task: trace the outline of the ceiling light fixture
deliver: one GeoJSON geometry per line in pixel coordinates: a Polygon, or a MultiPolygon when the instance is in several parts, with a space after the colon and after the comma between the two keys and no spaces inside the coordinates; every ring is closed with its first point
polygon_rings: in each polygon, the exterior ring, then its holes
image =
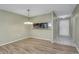
{"type": "Polygon", "coordinates": [[[29,21],[30,19],[29,15],[30,9],[27,9],[28,15],[28,21],[23,23],[26,24],[32,24],[34,23],[29,21]]]}

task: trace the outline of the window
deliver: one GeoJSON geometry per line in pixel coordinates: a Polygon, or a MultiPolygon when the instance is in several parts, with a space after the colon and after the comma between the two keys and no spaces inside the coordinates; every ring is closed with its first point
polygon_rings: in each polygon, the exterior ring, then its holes
{"type": "Polygon", "coordinates": [[[64,36],[69,36],[69,20],[60,20],[59,23],[59,35],[64,36]]]}

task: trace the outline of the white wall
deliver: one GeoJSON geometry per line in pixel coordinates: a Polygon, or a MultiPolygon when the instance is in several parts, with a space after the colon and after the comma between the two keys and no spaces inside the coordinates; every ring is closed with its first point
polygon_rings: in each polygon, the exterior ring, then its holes
{"type": "Polygon", "coordinates": [[[73,39],[76,44],[77,49],[79,50],[79,6],[78,4],[75,10],[74,9],[72,20],[71,18],[72,22],[73,28],[72,26],[73,30],[73,34],[72,32],[73,36],[72,34],[73,38],[73,39]]]}
{"type": "Polygon", "coordinates": [[[4,11],[0,10],[0,44],[3,44],[13,41],[20,39],[27,38],[28,36],[28,30],[26,25],[24,25],[24,21],[26,21],[27,20],[25,16],[23,16],[16,14],[4,11]]]}
{"type": "Polygon", "coordinates": [[[50,22],[52,25],[52,27],[48,29],[34,29],[32,25],[24,25],[24,22],[27,21],[27,17],[13,13],[1,10],[0,11],[0,45],[3,44],[5,44],[13,41],[17,41],[21,39],[26,38],[32,37],[35,38],[48,40],[53,41],[53,12],[48,14],[40,15],[41,16],[32,17],[31,20],[33,23],[48,22],[50,22]]]}
{"type": "Polygon", "coordinates": [[[77,49],[78,49],[78,53],[79,51],[79,15],[77,14],[73,17],[72,22],[73,20],[72,24],[73,22],[73,34],[72,37],[73,35],[73,40],[75,44],[77,49]]]}
{"type": "Polygon", "coordinates": [[[31,31],[31,37],[42,39],[53,41],[53,13],[49,13],[49,14],[42,15],[31,18],[31,21],[34,23],[47,22],[51,22],[52,25],[51,28],[47,29],[34,29],[32,26],[31,31]]]}

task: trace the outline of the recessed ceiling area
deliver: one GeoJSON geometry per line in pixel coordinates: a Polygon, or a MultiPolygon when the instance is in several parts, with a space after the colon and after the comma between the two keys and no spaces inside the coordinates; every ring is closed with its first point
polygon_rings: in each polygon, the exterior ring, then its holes
{"type": "Polygon", "coordinates": [[[54,11],[55,12],[57,16],[67,15],[71,15],[76,6],[76,4],[0,4],[0,9],[4,10],[15,13],[22,15],[27,16],[27,9],[30,9],[30,17],[36,16],[48,13],[52,11],[54,11]]]}

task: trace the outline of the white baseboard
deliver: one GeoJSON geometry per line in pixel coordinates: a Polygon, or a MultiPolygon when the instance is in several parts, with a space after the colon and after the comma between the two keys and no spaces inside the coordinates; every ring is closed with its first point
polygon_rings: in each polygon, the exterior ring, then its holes
{"type": "Polygon", "coordinates": [[[8,44],[19,41],[20,40],[22,40],[26,38],[27,39],[29,37],[25,38],[27,37],[22,37],[24,38],[17,39],[13,41],[8,42],[1,44],[0,45],[1,46],[8,44]]]}
{"type": "MultiPolygon", "coordinates": [[[[17,39],[13,41],[8,42],[0,44],[0,46],[2,46],[8,44],[19,41],[20,40],[26,39],[29,38],[31,37],[23,37],[24,38],[17,39]]],[[[30,38],[34,38],[44,40],[51,41],[49,42],[53,43],[53,40],[46,39],[44,38],[36,37],[32,37],[30,38]]]]}
{"type": "Polygon", "coordinates": [[[79,48],[76,47],[76,48],[79,54],[79,48]]]}
{"type": "Polygon", "coordinates": [[[34,38],[44,40],[50,41],[52,44],[53,42],[52,38],[51,40],[49,39],[37,37],[31,37],[34,38]]]}
{"type": "Polygon", "coordinates": [[[76,43],[75,46],[79,54],[79,47],[76,43]]]}

